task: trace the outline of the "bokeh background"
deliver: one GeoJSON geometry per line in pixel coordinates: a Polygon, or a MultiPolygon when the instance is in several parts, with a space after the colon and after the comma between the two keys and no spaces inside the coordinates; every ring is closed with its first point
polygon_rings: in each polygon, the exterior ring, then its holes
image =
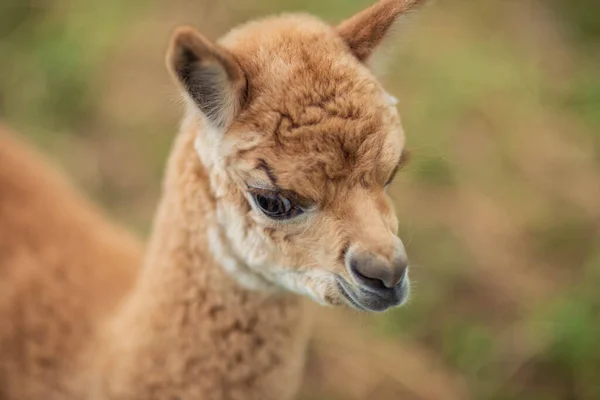
{"type": "MultiPolygon", "coordinates": [[[[401,221],[400,229],[413,264],[414,294],[409,306],[385,315],[370,318],[350,313],[325,314],[312,350],[302,399],[439,400],[449,399],[548,400],[600,400],[600,4],[595,0],[438,0],[414,17],[387,44],[382,81],[398,99],[413,160],[398,177],[392,190],[401,221]]],[[[371,0],[0,0],[0,118],[44,149],[81,188],[103,205],[113,216],[145,236],[159,195],[161,172],[181,115],[177,94],[163,65],[164,52],[171,29],[181,23],[191,24],[215,38],[239,22],[274,12],[306,10],[334,23],[367,6],[371,0]]]]}

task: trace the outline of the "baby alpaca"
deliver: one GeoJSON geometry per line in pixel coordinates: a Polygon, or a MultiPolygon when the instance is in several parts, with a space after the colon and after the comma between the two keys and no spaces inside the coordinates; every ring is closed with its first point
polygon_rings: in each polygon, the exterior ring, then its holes
{"type": "MultiPolygon", "coordinates": [[[[398,223],[386,190],[402,161],[404,136],[395,106],[365,64],[395,20],[422,2],[418,0],[383,0],[334,28],[308,15],[289,15],[252,22],[235,29],[215,44],[187,26],[175,32],[166,61],[186,99],[186,114],[169,160],[161,200],[144,264],[135,283],[112,318],[90,321],[90,342],[75,356],[69,354],[62,359],[69,364],[55,380],[62,393],[53,397],[50,388],[44,399],[81,398],[103,400],[226,400],[292,400],[300,384],[306,344],[310,335],[311,308],[305,297],[326,305],[346,305],[363,311],[382,311],[401,304],[408,295],[407,259],[401,242],[396,235],[398,223]]],[[[7,391],[4,398],[13,400],[42,397],[7,391]]],[[[51,362],[63,356],[54,352],[47,357],[51,362]]]]}
{"type": "Polygon", "coordinates": [[[142,260],[143,250],[140,241],[112,222],[90,202],[79,194],[51,164],[47,162],[28,146],[15,139],[8,129],[0,126],[0,400],[73,399],[72,378],[79,369],[77,358],[89,345],[95,331],[114,315],[124,296],[131,291],[142,260]]]}

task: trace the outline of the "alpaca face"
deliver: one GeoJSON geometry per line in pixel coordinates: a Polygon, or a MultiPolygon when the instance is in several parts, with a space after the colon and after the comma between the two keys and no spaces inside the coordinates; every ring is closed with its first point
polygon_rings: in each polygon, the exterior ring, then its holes
{"type": "Polygon", "coordinates": [[[188,103],[188,118],[201,121],[196,146],[199,156],[209,172],[217,209],[217,225],[211,233],[211,248],[215,256],[243,285],[258,288],[279,288],[306,295],[323,304],[346,305],[362,310],[379,311],[401,304],[408,295],[407,259],[401,240],[396,236],[398,222],[386,190],[404,160],[404,135],[394,103],[363,63],[394,20],[416,2],[383,1],[334,28],[310,16],[287,16],[250,23],[233,31],[217,44],[211,43],[190,28],[182,28],[175,33],[167,63],[184,89],[188,103]]]}

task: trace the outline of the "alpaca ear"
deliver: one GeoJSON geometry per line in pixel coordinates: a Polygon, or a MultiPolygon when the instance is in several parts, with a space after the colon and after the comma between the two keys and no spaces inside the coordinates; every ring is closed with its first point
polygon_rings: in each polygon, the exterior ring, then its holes
{"type": "Polygon", "coordinates": [[[246,89],[246,80],[245,75],[237,62],[229,52],[204,37],[191,27],[179,27],[173,34],[167,57],[167,66],[184,90],[211,124],[218,128],[224,129],[230,124],[242,108],[246,89]]]}
{"type": "Polygon", "coordinates": [[[423,4],[427,0],[380,0],[375,4],[341,23],[337,28],[338,32],[348,45],[351,51],[359,60],[363,62],[367,61],[374,51],[381,43],[393,24],[404,15],[409,12],[416,9],[423,4]]]}

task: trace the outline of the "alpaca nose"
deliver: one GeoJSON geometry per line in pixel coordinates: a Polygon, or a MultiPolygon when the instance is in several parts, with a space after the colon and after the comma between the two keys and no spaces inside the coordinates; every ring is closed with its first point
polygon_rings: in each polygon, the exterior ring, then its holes
{"type": "Polygon", "coordinates": [[[356,280],[363,286],[379,291],[393,288],[401,284],[406,276],[408,266],[408,262],[406,256],[398,256],[392,262],[386,261],[372,254],[365,253],[361,254],[353,254],[350,260],[350,269],[356,280]]]}

